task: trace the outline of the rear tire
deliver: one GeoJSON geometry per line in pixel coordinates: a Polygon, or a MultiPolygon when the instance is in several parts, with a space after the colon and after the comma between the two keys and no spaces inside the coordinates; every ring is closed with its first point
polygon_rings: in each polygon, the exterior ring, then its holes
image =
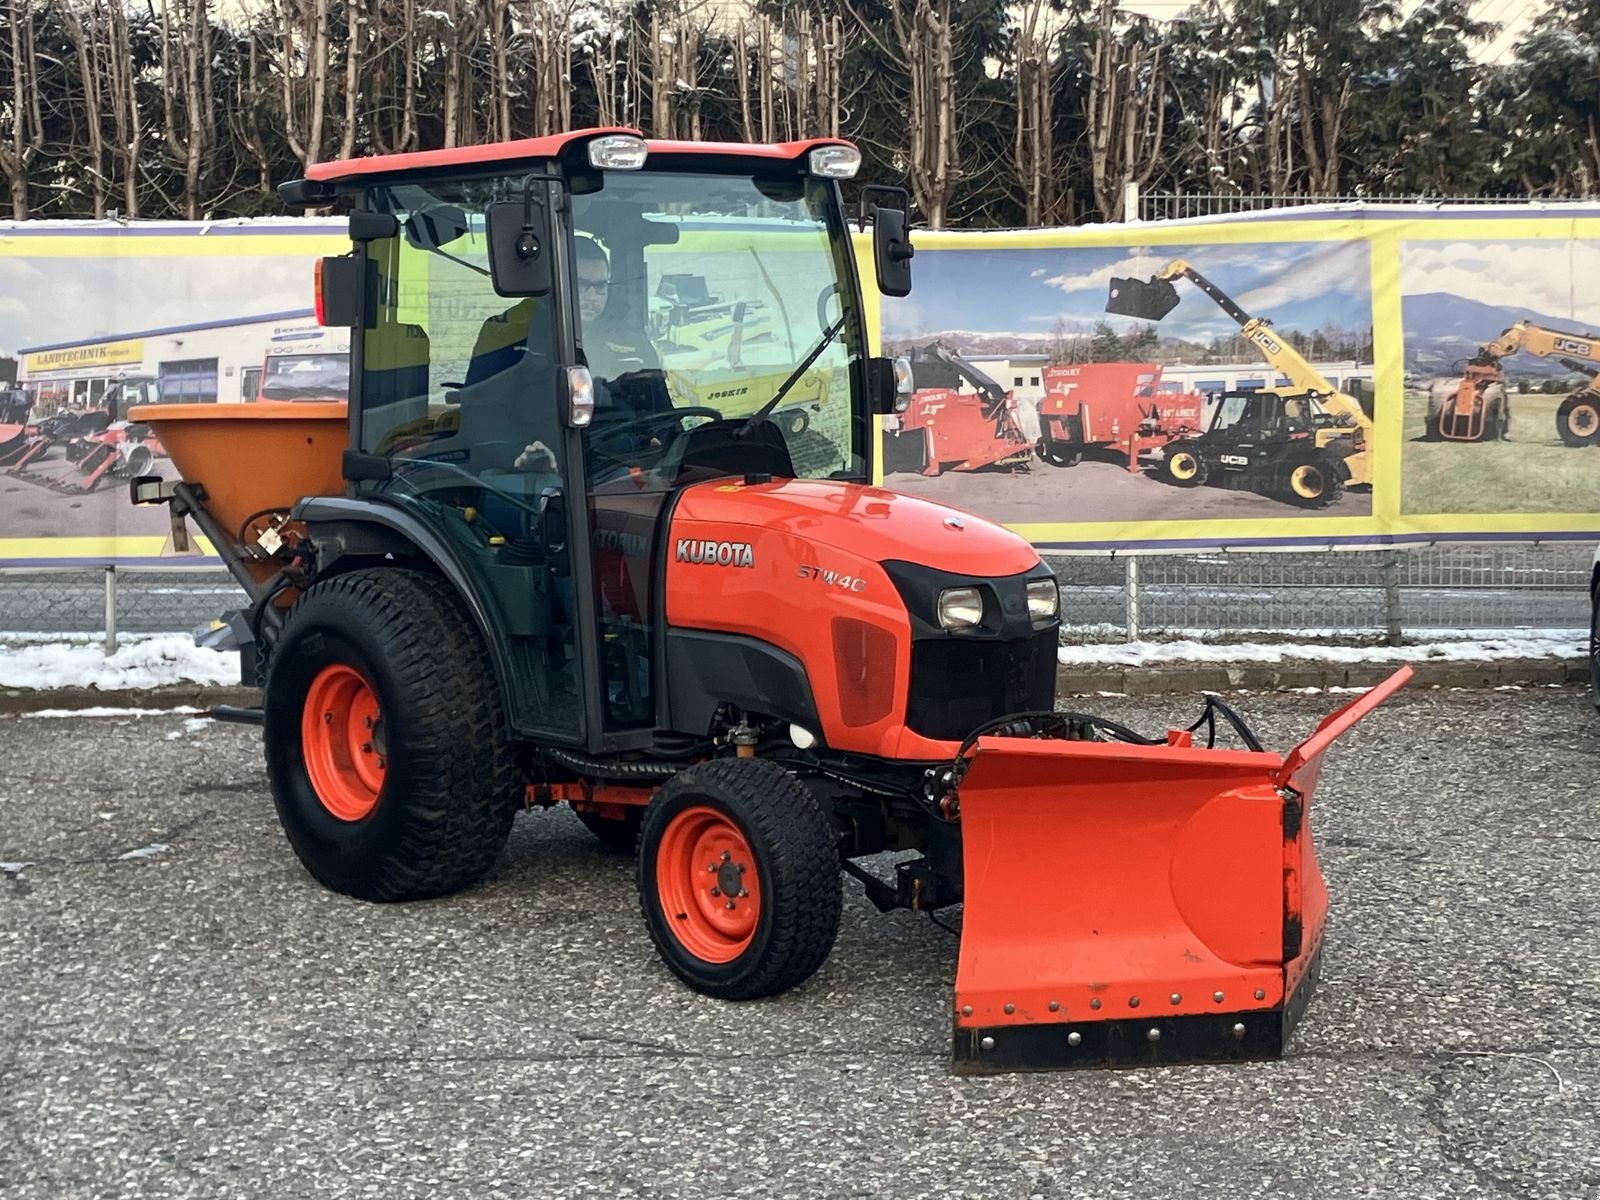
{"type": "Polygon", "coordinates": [[[1570,447],[1579,447],[1600,444],[1600,396],[1585,390],[1570,394],[1562,403],[1557,412],[1556,420],[1558,433],[1565,444],[1570,447]]]}
{"type": "Polygon", "coordinates": [[[1289,457],[1279,469],[1276,491],[1280,498],[1291,504],[1308,509],[1321,509],[1332,505],[1344,494],[1345,484],[1338,460],[1323,451],[1311,451],[1289,457]]]}
{"type": "Polygon", "coordinates": [[[1079,464],[1083,456],[1082,448],[1071,443],[1058,441],[1052,438],[1047,433],[1041,436],[1037,449],[1039,457],[1051,465],[1062,468],[1069,468],[1079,464]]]}
{"type": "Polygon", "coordinates": [[[267,770],[278,815],[292,847],[311,875],[334,891],[373,901],[413,900],[446,894],[474,884],[491,868],[507,837],[519,802],[519,778],[507,741],[499,690],[486,649],[449,586],[431,577],[394,568],[353,572],[317,583],[297,603],[273,652],[264,690],[264,737],[267,770]]]}
{"type": "Polygon", "coordinates": [[[1205,483],[1209,474],[1209,468],[1203,455],[1193,443],[1179,442],[1167,447],[1162,458],[1158,474],[1164,481],[1179,487],[1196,487],[1205,483]]]}
{"type": "Polygon", "coordinates": [[[725,999],[748,999],[780,993],[808,979],[826,960],[837,934],[842,902],[838,836],[820,802],[786,770],[768,760],[732,758],[709,761],[682,771],[660,789],[646,810],[638,846],[638,882],[646,924],[659,955],[679,978],[698,992],[725,999]]]}

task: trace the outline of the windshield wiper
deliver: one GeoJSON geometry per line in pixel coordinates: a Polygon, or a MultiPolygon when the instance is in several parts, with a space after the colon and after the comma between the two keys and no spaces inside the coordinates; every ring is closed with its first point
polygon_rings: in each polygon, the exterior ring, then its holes
{"type": "Polygon", "coordinates": [[[772,398],[759,410],[750,416],[731,436],[736,439],[744,439],[756,427],[767,419],[791,388],[805,373],[840,332],[846,320],[846,315],[841,313],[840,317],[826,330],[821,338],[801,362],[779,387],[772,398]]]}

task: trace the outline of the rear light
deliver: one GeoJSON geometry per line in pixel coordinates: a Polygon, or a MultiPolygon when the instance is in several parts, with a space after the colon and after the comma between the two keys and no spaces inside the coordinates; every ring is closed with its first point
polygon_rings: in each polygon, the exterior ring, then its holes
{"type": "Polygon", "coordinates": [[[903,413],[909,407],[910,399],[914,391],[914,378],[910,358],[905,356],[898,356],[893,361],[893,366],[896,394],[894,402],[894,412],[903,413]]]}
{"type": "Polygon", "coordinates": [[[319,325],[326,325],[323,286],[323,268],[324,260],[319,257],[314,264],[314,307],[315,319],[319,325]]]}

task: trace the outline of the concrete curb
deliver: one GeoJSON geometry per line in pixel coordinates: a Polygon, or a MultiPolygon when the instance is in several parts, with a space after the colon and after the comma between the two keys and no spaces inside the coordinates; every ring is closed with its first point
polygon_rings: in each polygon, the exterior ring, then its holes
{"type": "MultiPolygon", "coordinates": [[[[1391,674],[1402,664],[1389,662],[1342,663],[1322,665],[1305,660],[1276,664],[1161,664],[1141,666],[1058,667],[1057,695],[1088,695],[1102,692],[1135,695],[1180,692],[1251,690],[1267,691],[1310,688],[1371,687],[1391,674]]],[[[1412,662],[1412,689],[1433,687],[1485,689],[1508,686],[1587,684],[1588,660],[1577,657],[1566,659],[1511,659],[1474,662],[1464,661],[1412,662]]]]}
{"type": "Polygon", "coordinates": [[[190,707],[205,709],[218,705],[231,705],[249,707],[260,705],[260,690],[235,686],[214,687],[197,684],[187,684],[136,690],[98,690],[90,688],[69,688],[38,690],[7,689],[0,692],[0,715],[13,715],[46,710],[67,710],[97,707],[108,707],[157,710],[190,707]]]}
{"type": "MultiPolygon", "coordinates": [[[[1372,686],[1391,674],[1399,664],[1377,662],[1321,665],[1303,660],[1279,664],[1176,663],[1135,666],[1058,667],[1057,695],[1078,696],[1108,693],[1129,695],[1298,689],[1372,686]]],[[[261,703],[260,690],[241,687],[211,687],[195,684],[139,690],[98,690],[83,688],[43,690],[0,689],[0,717],[47,710],[110,707],[143,709],[208,708],[219,704],[253,708],[261,703]]],[[[1413,688],[1455,688],[1488,689],[1505,686],[1586,685],[1589,665],[1584,657],[1564,659],[1515,659],[1480,661],[1413,662],[1413,688]]]]}

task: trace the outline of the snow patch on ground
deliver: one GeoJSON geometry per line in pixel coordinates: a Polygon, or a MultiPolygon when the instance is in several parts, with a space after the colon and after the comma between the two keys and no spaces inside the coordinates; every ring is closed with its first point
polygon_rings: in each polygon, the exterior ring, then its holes
{"type": "Polygon", "coordinates": [[[1415,644],[1398,646],[1325,644],[1316,642],[1210,643],[1188,640],[1060,646],[1058,653],[1060,663],[1070,666],[1124,665],[1131,666],[1195,663],[1252,663],[1275,664],[1294,662],[1326,664],[1407,663],[1437,661],[1476,662],[1511,659],[1581,658],[1586,649],[1579,634],[1517,633],[1458,640],[1420,640],[1415,644]]]}
{"type": "Polygon", "coordinates": [[[101,690],[135,690],[180,684],[223,686],[237,684],[239,667],[236,655],[196,647],[188,634],[154,636],[125,644],[109,657],[99,645],[56,643],[0,647],[0,687],[39,690],[74,687],[101,690]]]}
{"type": "Polygon", "coordinates": [[[161,709],[105,706],[93,706],[80,709],[47,709],[17,714],[20,719],[48,719],[117,718],[198,714],[204,710],[191,706],[181,706],[161,709]]]}

